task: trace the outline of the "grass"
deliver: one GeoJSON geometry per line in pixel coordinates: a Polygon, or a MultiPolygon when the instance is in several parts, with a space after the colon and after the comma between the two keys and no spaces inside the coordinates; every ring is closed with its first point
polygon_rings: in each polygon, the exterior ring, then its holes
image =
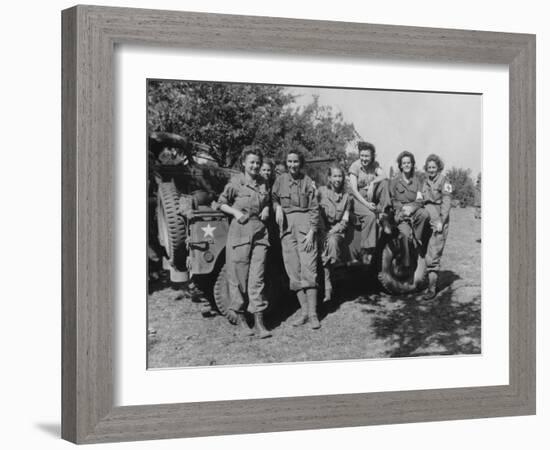
{"type": "Polygon", "coordinates": [[[481,317],[481,222],[474,218],[474,210],[456,208],[452,210],[448,240],[442,260],[437,297],[432,300],[423,300],[421,295],[391,296],[380,291],[375,280],[351,273],[336,286],[339,302],[320,306],[321,329],[314,331],[305,326],[296,328],[290,325],[297,308],[295,300],[289,300],[268,319],[267,324],[273,334],[273,338],[261,340],[255,337],[241,337],[238,329],[221,316],[212,314],[207,298],[192,284],[180,289],[175,289],[162,280],[152,285],[148,301],[148,367],[154,368],[332,360],[442,355],[473,354],[480,353],[481,317]]]}

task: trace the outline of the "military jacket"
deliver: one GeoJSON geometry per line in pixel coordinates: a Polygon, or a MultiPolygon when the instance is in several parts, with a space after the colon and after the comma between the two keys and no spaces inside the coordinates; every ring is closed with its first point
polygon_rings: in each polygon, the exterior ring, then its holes
{"type": "Polygon", "coordinates": [[[439,173],[434,180],[430,180],[427,176],[423,184],[422,193],[424,204],[433,204],[442,206],[440,214],[443,222],[447,221],[451,205],[452,186],[443,174],[439,173]]]}
{"type": "Polygon", "coordinates": [[[344,191],[345,192],[338,193],[328,186],[323,186],[318,189],[318,197],[319,207],[323,225],[327,225],[331,226],[341,221],[345,212],[350,210],[351,204],[351,199],[348,193],[344,191]]]}
{"type": "Polygon", "coordinates": [[[276,178],[272,188],[272,199],[274,204],[279,204],[286,214],[305,212],[309,213],[309,221],[311,229],[315,231],[318,229],[319,221],[319,213],[317,197],[313,182],[310,177],[303,174],[295,180],[289,173],[284,173],[276,178]]]}
{"type": "Polygon", "coordinates": [[[263,208],[269,205],[269,193],[264,180],[261,177],[256,180],[247,180],[244,174],[240,174],[233,177],[225,187],[223,192],[219,195],[218,203],[229,205],[242,212],[247,214],[251,217],[259,217],[263,208]]]}
{"type": "Polygon", "coordinates": [[[349,169],[349,174],[357,176],[357,185],[358,189],[363,196],[365,195],[368,188],[374,179],[380,174],[382,170],[378,162],[374,161],[366,168],[363,167],[360,160],[356,160],[356,161],[352,163],[349,169]]]}
{"type": "Polygon", "coordinates": [[[403,175],[399,175],[391,180],[390,187],[390,195],[392,200],[392,204],[396,212],[399,212],[403,206],[409,204],[418,208],[423,206],[423,202],[418,199],[418,193],[422,191],[422,186],[419,179],[415,173],[408,183],[404,178],[403,175]]]}

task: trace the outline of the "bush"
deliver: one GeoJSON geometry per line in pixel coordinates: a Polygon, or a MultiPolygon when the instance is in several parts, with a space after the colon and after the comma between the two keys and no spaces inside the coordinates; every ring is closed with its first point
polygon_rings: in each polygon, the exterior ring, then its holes
{"type": "Polygon", "coordinates": [[[453,193],[452,195],[454,200],[458,201],[461,207],[472,206],[475,204],[476,190],[474,183],[471,177],[471,170],[469,169],[457,168],[453,167],[446,174],[448,180],[451,184],[453,189],[453,193]]]}

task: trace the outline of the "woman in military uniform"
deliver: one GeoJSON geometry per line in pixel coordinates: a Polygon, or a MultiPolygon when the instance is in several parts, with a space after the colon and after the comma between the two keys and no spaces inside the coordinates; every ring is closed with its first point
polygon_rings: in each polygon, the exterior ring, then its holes
{"type": "Polygon", "coordinates": [[[248,326],[244,317],[245,309],[245,298],[248,297],[248,311],[254,315],[255,327],[260,338],[270,337],[271,333],[265,328],[263,320],[263,312],[268,306],[264,294],[264,272],[267,246],[269,246],[268,231],[264,221],[269,217],[269,193],[264,180],[259,174],[262,161],[262,154],[257,147],[246,147],[241,154],[241,162],[243,169],[243,173],[232,178],[220,196],[218,202],[222,211],[233,216],[228,233],[226,248],[226,266],[230,297],[231,302],[229,308],[236,313],[243,331],[245,335],[253,335],[252,331],[248,326]]]}
{"type": "Polygon", "coordinates": [[[299,326],[309,321],[311,328],[315,329],[320,328],[317,312],[317,246],[316,237],[319,221],[319,212],[315,189],[311,178],[303,173],[304,157],[300,150],[294,149],[288,152],[286,158],[287,172],[282,174],[275,180],[272,190],[273,207],[275,211],[275,216],[280,232],[284,263],[289,279],[290,289],[296,293],[301,308],[299,317],[292,325],[299,326]]]}
{"type": "Polygon", "coordinates": [[[427,177],[424,182],[422,189],[422,195],[425,208],[429,215],[432,234],[428,246],[426,258],[427,262],[429,284],[425,298],[430,299],[436,296],[436,287],[440,265],[440,261],[447,238],[449,223],[451,204],[452,187],[445,176],[442,174],[444,167],[443,161],[436,154],[432,154],[427,157],[424,167],[427,177]]]}
{"type": "Polygon", "coordinates": [[[415,171],[415,159],[413,153],[406,151],[402,151],[397,158],[397,164],[401,174],[391,181],[390,192],[396,221],[402,240],[401,248],[405,253],[404,264],[409,265],[408,248],[408,243],[411,239],[417,246],[421,246],[429,217],[427,212],[423,207],[422,192],[422,185],[415,171]]]}
{"type": "Polygon", "coordinates": [[[261,168],[260,169],[260,173],[261,177],[265,180],[267,186],[270,190],[274,180],[275,170],[275,166],[274,161],[268,158],[264,158],[262,162],[261,168]]]}
{"type": "Polygon", "coordinates": [[[342,246],[345,236],[345,232],[348,224],[351,205],[351,200],[349,195],[344,188],[344,171],[339,165],[334,165],[329,168],[328,175],[328,182],[327,186],[321,186],[318,190],[318,198],[320,214],[320,239],[322,251],[321,255],[324,272],[325,294],[324,301],[331,301],[333,290],[331,276],[332,266],[341,260],[342,246]]]}
{"type": "Polygon", "coordinates": [[[368,142],[359,142],[357,146],[360,159],[352,163],[349,169],[349,181],[350,191],[354,199],[354,212],[361,223],[361,248],[363,252],[363,260],[366,264],[370,264],[377,242],[377,231],[376,226],[377,218],[381,219],[385,232],[391,232],[386,220],[387,209],[391,204],[388,189],[388,182],[386,174],[375,158],[376,154],[374,145],[368,142]]]}

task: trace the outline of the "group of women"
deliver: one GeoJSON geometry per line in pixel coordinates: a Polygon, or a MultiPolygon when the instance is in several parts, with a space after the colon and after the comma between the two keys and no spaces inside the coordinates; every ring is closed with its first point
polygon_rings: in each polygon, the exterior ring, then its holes
{"type": "Polygon", "coordinates": [[[304,172],[304,155],[298,149],[288,151],[284,167],[275,167],[270,161],[264,161],[261,149],[252,146],[245,148],[241,155],[242,173],[231,179],[218,199],[219,208],[233,217],[229,229],[226,248],[226,270],[230,299],[230,309],[237,314],[242,332],[247,335],[254,335],[244,316],[246,309],[254,316],[256,332],[261,339],[272,335],[264,326],[263,314],[268,305],[264,294],[264,273],[266,257],[270,245],[280,244],[290,289],[296,294],[301,309],[293,326],[309,324],[312,329],[321,328],[317,313],[318,257],[321,257],[325,283],[325,302],[332,298],[331,268],[340,261],[345,234],[352,212],[361,224],[361,248],[363,261],[367,264],[371,262],[377,242],[377,224],[383,232],[391,233],[387,215],[393,210],[395,219],[402,236],[420,242],[425,235],[426,227],[430,225],[432,232],[427,254],[429,284],[426,297],[435,297],[439,263],[448,232],[451,186],[442,174],[443,163],[437,155],[429,155],[425,164],[426,180],[422,183],[415,172],[415,158],[411,152],[402,152],[397,159],[400,174],[390,181],[376,160],[375,146],[367,142],[358,142],[359,159],[349,167],[349,193],[346,188],[345,172],[339,165],[332,165],[329,169],[327,186],[318,187],[304,172]]]}

